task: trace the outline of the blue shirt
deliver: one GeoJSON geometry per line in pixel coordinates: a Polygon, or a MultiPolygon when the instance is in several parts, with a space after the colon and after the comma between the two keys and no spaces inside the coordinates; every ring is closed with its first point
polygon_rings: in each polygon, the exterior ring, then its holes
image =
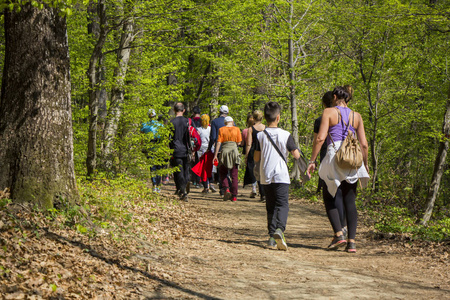
{"type": "Polygon", "coordinates": [[[155,120],[152,120],[148,122],[142,124],[142,126],[140,130],[143,133],[152,133],[154,139],[158,139],[161,137],[159,133],[158,132],[159,128],[163,125],[159,122],[155,120]]]}
{"type": "Polygon", "coordinates": [[[220,128],[225,126],[225,120],[224,122],[225,117],[221,116],[212,121],[211,124],[210,142],[209,146],[210,150],[212,146],[215,145],[216,141],[218,137],[219,130],[220,128]]]}

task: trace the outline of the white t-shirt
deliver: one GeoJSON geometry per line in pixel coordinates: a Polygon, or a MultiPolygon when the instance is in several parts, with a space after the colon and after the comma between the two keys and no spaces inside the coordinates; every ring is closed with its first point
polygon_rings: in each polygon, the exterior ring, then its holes
{"type": "Polygon", "coordinates": [[[200,127],[196,128],[200,136],[201,140],[202,143],[199,151],[200,153],[199,157],[205,153],[208,147],[208,146],[210,139],[210,135],[211,127],[209,126],[206,128],[200,127]]]}
{"type": "MultiPolygon", "coordinates": [[[[260,184],[267,185],[273,183],[285,183],[290,184],[290,180],[288,168],[285,162],[274,147],[264,132],[262,131],[257,134],[258,142],[256,146],[256,151],[261,151],[260,168],[260,184]]],[[[266,130],[285,158],[287,160],[289,153],[290,152],[298,148],[295,143],[291,134],[287,131],[280,128],[274,128],[266,127],[266,130]]]]}

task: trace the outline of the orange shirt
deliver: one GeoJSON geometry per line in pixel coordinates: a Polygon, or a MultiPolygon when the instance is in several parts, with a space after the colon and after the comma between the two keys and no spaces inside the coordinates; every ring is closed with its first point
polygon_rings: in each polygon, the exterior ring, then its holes
{"type": "Polygon", "coordinates": [[[219,129],[219,135],[217,141],[221,143],[228,142],[230,141],[238,143],[242,141],[242,136],[239,128],[234,126],[232,127],[228,127],[224,126],[219,129]]]}

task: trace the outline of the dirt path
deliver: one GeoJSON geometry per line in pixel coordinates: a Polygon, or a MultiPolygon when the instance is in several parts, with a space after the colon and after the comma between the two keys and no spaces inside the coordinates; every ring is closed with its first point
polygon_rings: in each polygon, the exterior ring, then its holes
{"type": "MultiPolygon", "coordinates": [[[[191,192],[190,202],[185,204],[186,209],[197,210],[201,216],[200,230],[195,230],[181,242],[170,246],[168,252],[161,254],[161,266],[167,270],[165,278],[172,284],[161,283],[157,291],[142,291],[147,298],[254,299],[347,299],[351,298],[376,299],[450,299],[450,266],[428,257],[415,257],[396,254],[386,242],[369,240],[364,238],[369,233],[360,228],[357,238],[358,254],[350,254],[340,251],[325,251],[330,239],[330,226],[321,204],[315,204],[299,200],[291,201],[288,225],[285,234],[289,248],[287,252],[269,249],[265,245],[267,240],[265,206],[256,200],[241,196],[236,203],[222,201],[217,193],[203,196],[198,188],[191,192]]],[[[173,186],[166,186],[165,193],[173,193],[173,186]]],[[[240,189],[240,193],[248,195],[250,191],[240,189]]]]}

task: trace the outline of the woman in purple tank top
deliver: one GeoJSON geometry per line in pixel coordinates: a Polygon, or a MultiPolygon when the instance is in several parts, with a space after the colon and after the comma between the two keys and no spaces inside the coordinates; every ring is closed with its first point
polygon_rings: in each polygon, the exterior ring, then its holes
{"type": "Polygon", "coordinates": [[[343,87],[338,86],[333,91],[333,95],[335,103],[335,107],[327,108],[324,111],[319,131],[313,143],[313,149],[310,162],[307,170],[308,174],[314,171],[316,167],[316,159],[323,143],[327,140],[327,153],[319,168],[319,175],[326,183],[323,189],[323,194],[326,205],[327,214],[330,220],[335,235],[328,249],[335,249],[347,245],[346,251],[350,253],[356,253],[355,239],[357,224],[357,214],[355,201],[357,193],[357,181],[360,180],[362,186],[367,186],[369,178],[367,161],[368,153],[368,144],[366,139],[362,117],[359,113],[350,110],[347,106],[350,96],[347,90],[343,87]],[[335,155],[342,142],[348,134],[348,130],[357,134],[363,155],[363,166],[356,170],[341,169],[335,162],[335,155]],[[348,238],[346,239],[342,231],[342,226],[336,206],[336,201],[343,201],[347,221],[348,233],[348,238]]]}

